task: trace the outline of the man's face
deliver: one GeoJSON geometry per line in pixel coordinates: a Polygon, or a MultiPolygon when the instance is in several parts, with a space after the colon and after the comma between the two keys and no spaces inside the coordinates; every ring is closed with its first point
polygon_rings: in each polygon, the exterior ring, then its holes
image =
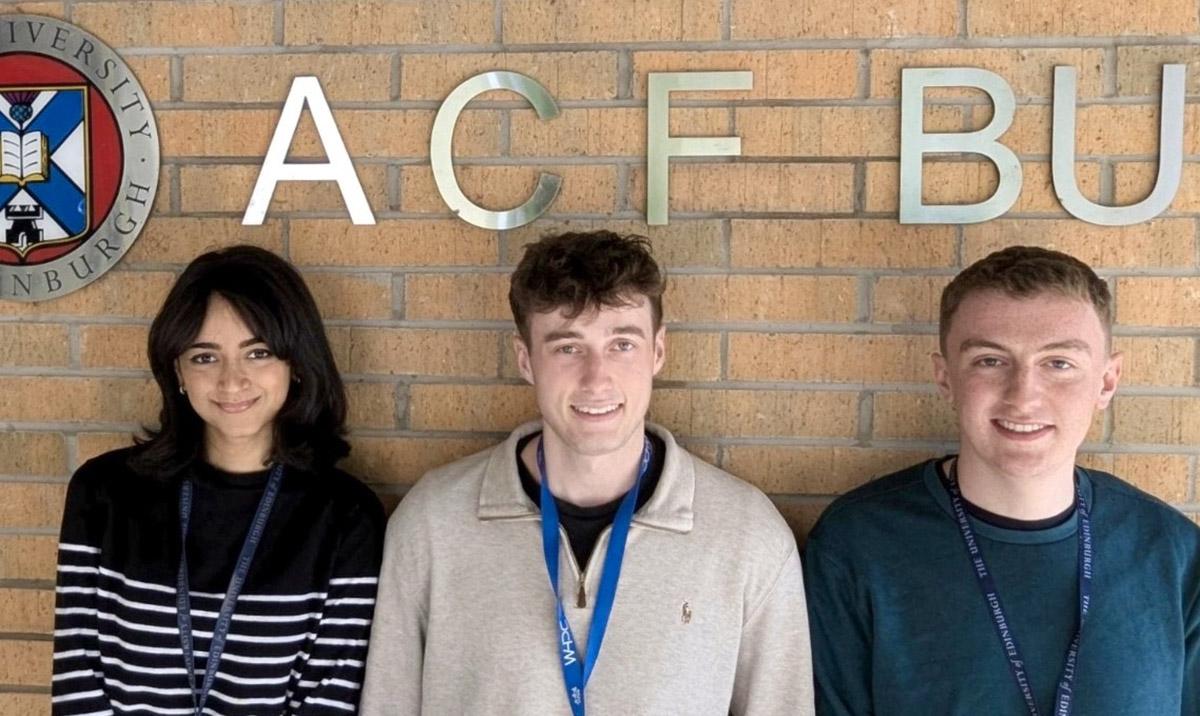
{"type": "Polygon", "coordinates": [[[952,318],[943,354],[933,354],[935,379],[941,394],[951,400],[957,410],[961,444],[961,462],[989,475],[1019,479],[1070,474],[1079,445],[1084,441],[1096,410],[1107,407],[1118,384],[1121,364],[1121,354],[1110,354],[1101,320],[1090,302],[1047,291],[1027,298],[1013,298],[1002,292],[989,290],[968,294],[952,318]]]}
{"type": "Polygon", "coordinates": [[[548,438],[559,442],[560,446],[580,456],[601,456],[616,452],[634,440],[640,445],[654,377],[660,370],[665,360],[664,327],[654,330],[649,301],[637,295],[633,305],[586,311],[572,320],[565,317],[562,310],[532,314],[529,319],[529,346],[519,336],[513,340],[520,374],[533,386],[548,438]]]}

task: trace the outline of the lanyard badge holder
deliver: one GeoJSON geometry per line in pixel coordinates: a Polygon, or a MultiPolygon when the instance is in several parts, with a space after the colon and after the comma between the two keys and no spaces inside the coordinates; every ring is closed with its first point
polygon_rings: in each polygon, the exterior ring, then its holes
{"type": "Polygon", "coordinates": [[[542,441],[538,441],[537,462],[541,477],[540,493],[543,551],[550,583],[555,598],[557,618],[558,648],[567,695],[573,716],[585,716],[585,691],[601,647],[611,613],[621,569],[629,530],[635,509],[641,482],[649,468],[652,455],[651,441],[645,437],[638,475],[634,485],[622,499],[613,523],[611,536],[606,552],[598,595],[595,602],[585,655],[582,662],[576,648],[576,643],[564,610],[558,587],[560,536],[557,506],[549,488],[542,441]]]}
{"type": "MultiPolygon", "coordinates": [[[[976,576],[999,637],[1012,673],[1030,716],[1040,716],[1031,684],[1012,624],[1005,611],[992,574],[988,568],[964,507],[958,481],[957,460],[950,470],[948,490],[959,531],[972,562],[976,576]]],[[[1075,486],[1078,521],[1078,609],[1077,628],[1066,654],[1053,705],[1055,716],[1071,716],[1074,704],[1074,683],[1083,628],[1092,603],[1091,593],[1094,563],[1094,551],[1089,509],[1084,499],[1079,479],[1075,486]]]]}
{"type": "Polygon", "coordinates": [[[213,685],[228,635],[234,610],[281,485],[284,467],[277,463],[272,468],[233,572],[213,630],[202,685],[197,689],[195,674],[195,659],[190,600],[190,590],[186,550],[194,488],[191,479],[184,479],[180,489],[179,511],[181,530],[181,549],[180,564],[177,576],[177,622],[195,716],[199,716],[204,712],[207,699],[213,685]]]}

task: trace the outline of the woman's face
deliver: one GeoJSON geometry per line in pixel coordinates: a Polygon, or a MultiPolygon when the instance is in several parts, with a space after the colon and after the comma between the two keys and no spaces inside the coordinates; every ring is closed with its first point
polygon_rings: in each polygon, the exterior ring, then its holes
{"type": "Polygon", "coordinates": [[[178,377],[192,407],[205,423],[205,446],[209,454],[234,450],[242,454],[268,455],[272,443],[274,421],[287,397],[291,376],[290,365],[277,357],[259,337],[254,335],[227,301],[215,294],[209,302],[205,319],[192,345],[185,349],[175,363],[178,377]]]}

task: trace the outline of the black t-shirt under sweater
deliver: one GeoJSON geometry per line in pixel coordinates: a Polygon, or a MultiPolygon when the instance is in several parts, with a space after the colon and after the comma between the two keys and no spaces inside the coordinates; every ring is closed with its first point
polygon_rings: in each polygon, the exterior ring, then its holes
{"type": "MultiPolygon", "coordinates": [[[[581,570],[587,569],[588,560],[602,531],[612,524],[623,496],[609,503],[590,507],[580,507],[559,499],[555,499],[561,523],[567,533],[573,554],[581,570]]],[[[640,485],[636,508],[640,510],[653,494],[660,478],[665,460],[665,442],[654,434],[647,433],[652,445],[652,456],[650,466],[640,485]]],[[[540,510],[540,484],[529,471],[520,456],[529,442],[541,436],[540,431],[520,439],[516,447],[517,463],[523,490],[540,510]]]]}

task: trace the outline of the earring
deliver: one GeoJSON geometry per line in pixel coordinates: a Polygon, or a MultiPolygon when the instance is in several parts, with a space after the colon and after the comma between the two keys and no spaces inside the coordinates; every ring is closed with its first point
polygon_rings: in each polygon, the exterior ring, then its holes
{"type": "Polygon", "coordinates": [[[182,395],[186,395],[186,391],[185,387],[181,384],[179,386],[179,393],[182,395]]]}

